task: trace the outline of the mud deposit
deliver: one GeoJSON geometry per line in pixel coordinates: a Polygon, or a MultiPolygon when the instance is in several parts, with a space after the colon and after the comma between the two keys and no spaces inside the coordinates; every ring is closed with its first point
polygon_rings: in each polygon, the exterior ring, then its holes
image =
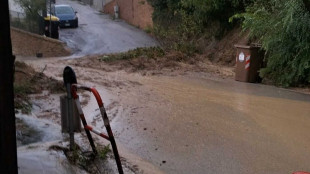
{"type": "MultiPolygon", "coordinates": [[[[233,80],[224,75],[215,75],[224,73],[195,72],[194,70],[187,71],[165,68],[156,71],[161,73],[147,73],[143,70],[139,71],[129,71],[125,68],[119,68],[120,64],[112,65],[91,59],[57,60],[43,59],[39,61],[26,61],[38,70],[46,65],[45,74],[58,79],[62,79],[62,72],[65,65],[71,65],[76,72],[79,83],[96,87],[103,98],[120,151],[120,154],[142,173],[227,173],[232,174],[290,173],[301,170],[310,171],[308,160],[310,143],[309,129],[310,121],[310,96],[266,85],[240,83],[233,80]]],[[[86,119],[100,128],[103,126],[99,116],[99,112],[94,105],[85,112],[89,113],[86,119]]],[[[90,96],[89,105],[94,101],[90,96]]]]}

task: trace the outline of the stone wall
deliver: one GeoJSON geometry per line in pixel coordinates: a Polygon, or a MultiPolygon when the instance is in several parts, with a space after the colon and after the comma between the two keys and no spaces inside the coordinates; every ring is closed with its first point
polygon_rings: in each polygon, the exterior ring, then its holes
{"type": "Polygon", "coordinates": [[[117,3],[119,7],[119,14],[120,18],[131,24],[140,28],[145,29],[149,27],[152,27],[153,25],[152,17],[153,9],[148,3],[146,0],[113,0],[105,5],[104,8],[104,12],[107,13],[114,15],[114,7],[117,3]]]}
{"type": "Polygon", "coordinates": [[[13,53],[14,55],[29,56],[36,56],[37,53],[43,53],[43,57],[55,57],[68,56],[71,54],[70,49],[68,49],[65,43],[58,40],[53,39],[34,34],[18,29],[11,27],[11,37],[12,41],[13,53]]]}

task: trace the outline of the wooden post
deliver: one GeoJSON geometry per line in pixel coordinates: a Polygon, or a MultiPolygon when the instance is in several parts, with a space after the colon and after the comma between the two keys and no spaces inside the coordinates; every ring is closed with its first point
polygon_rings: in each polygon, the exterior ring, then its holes
{"type": "Polygon", "coordinates": [[[14,104],[13,81],[13,72],[14,60],[15,58],[12,54],[12,48],[10,34],[9,8],[8,4],[8,0],[1,0],[0,3],[0,66],[0,169],[0,173],[18,174],[17,163],[16,136],[15,119],[14,104]]]}

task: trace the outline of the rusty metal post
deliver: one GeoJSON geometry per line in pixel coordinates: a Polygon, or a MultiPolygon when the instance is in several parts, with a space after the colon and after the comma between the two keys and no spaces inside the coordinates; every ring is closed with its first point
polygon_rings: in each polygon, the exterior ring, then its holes
{"type": "Polygon", "coordinates": [[[120,158],[117,147],[112,131],[107,115],[106,111],[103,106],[101,110],[102,114],[102,119],[103,117],[104,122],[109,138],[112,148],[114,155],[117,165],[119,173],[119,174],[123,174],[123,171],[120,158]]]}
{"type": "Polygon", "coordinates": [[[87,124],[86,120],[83,113],[81,113],[82,111],[79,101],[79,97],[76,93],[77,88],[72,87],[71,90],[72,88],[72,93],[74,93],[73,95],[75,102],[76,100],[76,105],[78,109],[82,123],[88,139],[89,141],[94,154],[97,155],[98,153],[95,146],[94,142],[91,135],[90,130],[89,130],[86,128],[87,124]]]}
{"type": "Polygon", "coordinates": [[[72,93],[73,97],[76,102],[77,107],[80,115],[81,120],[82,120],[85,131],[87,132],[91,131],[96,134],[110,141],[110,143],[111,143],[114,155],[117,165],[119,173],[122,174],[124,173],[122,167],[121,162],[116,143],[114,137],[105,108],[101,98],[97,90],[94,88],[89,87],[81,85],[74,84],[73,86],[72,84],[72,93]],[[77,93],[77,89],[81,89],[86,90],[92,92],[95,97],[99,107],[100,113],[101,111],[102,118],[108,134],[108,136],[94,128],[88,125],[87,124],[84,114],[80,105],[79,99],[77,93]]]}

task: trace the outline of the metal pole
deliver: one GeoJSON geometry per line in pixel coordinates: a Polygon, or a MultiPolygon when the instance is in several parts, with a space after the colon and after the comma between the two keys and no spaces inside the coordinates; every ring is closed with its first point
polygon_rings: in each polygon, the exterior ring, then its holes
{"type": "Polygon", "coordinates": [[[52,32],[51,27],[51,21],[52,23],[51,18],[52,14],[51,10],[52,12],[51,5],[51,0],[49,0],[50,6],[50,15],[49,28],[49,32],[50,38],[52,34],[50,33],[52,32]]]}
{"type": "Polygon", "coordinates": [[[68,67],[65,67],[63,74],[64,85],[65,85],[67,91],[68,107],[68,118],[69,126],[70,144],[70,149],[73,150],[74,148],[74,129],[73,124],[74,126],[73,117],[73,110],[72,99],[71,86],[72,84],[76,84],[77,82],[75,73],[71,67],[67,66],[68,67]]]}
{"type": "Polygon", "coordinates": [[[103,121],[107,131],[112,148],[117,165],[119,173],[119,174],[123,174],[123,171],[120,158],[117,147],[112,131],[107,114],[105,109],[101,98],[98,92],[95,88],[83,88],[92,92],[94,95],[97,101],[102,117],[103,121]]]}
{"type": "MultiPolygon", "coordinates": [[[[98,92],[95,88],[92,88],[85,86],[78,85],[74,84],[76,85],[72,85],[72,94],[74,99],[75,99],[80,116],[81,119],[86,133],[90,133],[88,132],[91,131],[106,139],[110,141],[114,155],[117,165],[119,173],[119,174],[123,174],[124,173],[122,167],[120,157],[118,152],[116,143],[113,135],[112,130],[110,126],[109,120],[101,98],[98,92]],[[92,128],[91,126],[87,125],[82,109],[80,105],[78,96],[76,92],[77,92],[77,88],[89,91],[93,93],[97,101],[102,117],[102,118],[108,134],[108,136],[104,135],[104,134],[97,130],[92,128]]],[[[91,138],[90,140],[91,145],[93,148],[92,144],[93,142],[91,138]]]]}
{"type": "Polygon", "coordinates": [[[106,111],[104,110],[106,109],[103,109],[103,113],[102,115],[105,125],[109,138],[111,144],[115,159],[117,164],[117,169],[118,167],[119,174],[123,174],[124,173],[122,167],[120,158],[117,147],[112,130],[110,126],[106,111]]]}
{"type": "Polygon", "coordinates": [[[95,155],[99,154],[98,153],[95,146],[94,142],[91,135],[90,130],[88,130],[86,126],[87,126],[87,123],[85,118],[80,104],[78,95],[77,94],[77,90],[76,92],[77,88],[75,87],[73,87],[71,88],[74,100],[75,100],[78,111],[83,125],[85,131],[88,139],[90,143],[92,149],[95,155]]]}
{"type": "Polygon", "coordinates": [[[73,110],[72,99],[71,88],[71,84],[68,83],[66,87],[67,88],[67,92],[68,108],[68,115],[69,127],[70,143],[70,150],[73,150],[74,148],[74,130],[73,123],[74,125],[73,118],[73,110]]]}

